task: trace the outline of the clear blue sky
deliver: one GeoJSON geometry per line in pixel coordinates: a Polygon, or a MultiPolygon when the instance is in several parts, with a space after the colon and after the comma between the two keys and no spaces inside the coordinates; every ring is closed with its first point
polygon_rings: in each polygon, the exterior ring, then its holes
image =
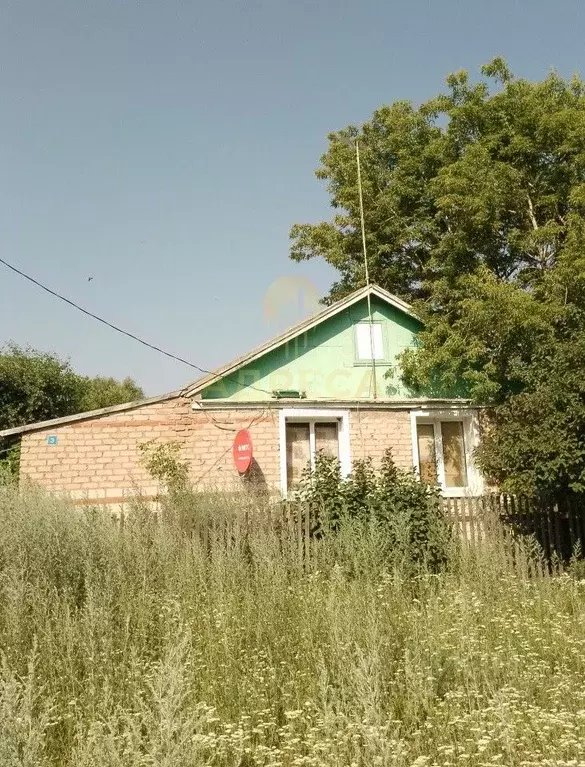
{"type": "MultiPolygon", "coordinates": [[[[319,262],[297,265],[288,260],[288,231],[293,222],[318,221],[330,215],[327,194],[313,175],[328,132],[368,118],[374,108],[399,98],[424,101],[442,88],[446,73],[463,67],[474,71],[498,53],[506,57],[516,74],[537,80],[553,67],[565,75],[584,70],[585,4],[580,0],[434,0],[131,0],[4,0],[0,14],[0,255],[96,313],[208,369],[252,348],[281,328],[267,323],[262,304],[268,287],[281,276],[307,277],[325,294],[334,274],[319,262]]],[[[149,395],[177,388],[199,376],[188,368],[151,352],[103,327],[2,269],[0,273],[0,338],[60,353],[82,373],[135,377],[149,395]]]]}

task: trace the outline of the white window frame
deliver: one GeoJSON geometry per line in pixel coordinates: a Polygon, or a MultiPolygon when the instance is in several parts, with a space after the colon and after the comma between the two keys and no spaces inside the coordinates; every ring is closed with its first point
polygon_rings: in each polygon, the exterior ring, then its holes
{"type": "Polygon", "coordinates": [[[411,411],[411,425],[413,464],[416,473],[420,475],[417,428],[417,424],[430,424],[434,425],[435,451],[439,486],[443,495],[447,497],[476,496],[482,494],[484,486],[483,478],[475,463],[473,453],[475,449],[479,444],[479,424],[477,412],[466,410],[452,409],[448,410],[427,410],[411,411]],[[463,487],[445,487],[445,471],[443,451],[441,423],[446,421],[461,422],[463,426],[464,447],[467,473],[467,485],[463,487]]]}
{"type": "Polygon", "coordinates": [[[366,320],[358,322],[354,326],[355,360],[356,364],[371,364],[372,360],[372,335],[374,343],[374,354],[376,350],[376,334],[375,327],[379,328],[379,337],[381,356],[375,357],[374,362],[381,363],[385,361],[387,356],[386,349],[385,329],[383,324],[380,320],[375,320],[371,323],[366,320]],[[368,356],[362,357],[359,356],[359,340],[358,336],[360,327],[364,327],[368,329],[367,338],[369,349],[368,356]]]}
{"type": "Polygon", "coordinates": [[[351,471],[351,464],[349,430],[349,411],[343,410],[311,409],[289,408],[279,410],[279,440],[280,462],[280,483],[282,495],[286,496],[288,491],[287,480],[286,423],[310,423],[310,451],[311,463],[313,467],[316,453],[314,423],[330,423],[336,421],[338,425],[338,442],[340,467],[342,476],[348,476],[351,471]]]}

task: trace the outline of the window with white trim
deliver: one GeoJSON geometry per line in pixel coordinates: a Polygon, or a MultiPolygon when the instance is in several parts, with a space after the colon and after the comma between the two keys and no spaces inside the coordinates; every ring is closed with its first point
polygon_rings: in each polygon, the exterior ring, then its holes
{"type": "Polygon", "coordinates": [[[303,471],[309,465],[314,469],[316,456],[319,451],[339,459],[338,422],[334,421],[330,423],[317,421],[299,422],[290,421],[286,426],[287,490],[293,489],[297,486],[303,471]]]}
{"type": "Polygon", "coordinates": [[[428,483],[440,486],[446,495],[456,495],[471,492],[481,492],[482,480],[473,463],[472,453],[477,443],[477,438],[473,416],[439,415],[433,417],[427,414],[413,414],[413,451],[415,458],[415,465],[421,478],[428,483]]]}
{"type": "Polygon", "coordinates": [[[383,339],[382,324],[378,322],[371,323],[367,322],[360,322],[355,325],[356,360],[361,361],[365,361],[372,360],[372,348],[374,353],[374,360],[383,360],[385,356],[383,339]]]}
{"type": "Polygon", "coordinates": [[[284,494],[297,487],[303,471],[307,466],[314,468],[316,457],[319,452],[336,457],[340,462],[342,474],[349,473],[350,464],[349,449],[349,415],[343,411],[290,409],[280,411],[281,488],[284,494]]]}

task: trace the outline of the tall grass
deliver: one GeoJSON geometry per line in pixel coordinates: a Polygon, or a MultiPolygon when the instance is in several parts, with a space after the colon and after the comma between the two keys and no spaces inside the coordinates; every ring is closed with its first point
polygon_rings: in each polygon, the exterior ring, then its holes
{"type": "Polygon", "coordinates": [[[193,766],[394,765],[585,765],[585,585],[566,576],[528,579],[495,542],[475,552],[453,551],[450,567],[439,576],[421,571],[416,577],[388,567],[374,530],[356,524],[318,542],[309,573],[299,569],[296,544],[265,531],[245,539],[203,546],[198,537],[188,539],[172,524],[154,525],[146,512],[136,511],[122,530],[99,511],[81,513],[40,494],[5,491],[0,496],[0,767],[59,765],[81,767],[193,766]]]}

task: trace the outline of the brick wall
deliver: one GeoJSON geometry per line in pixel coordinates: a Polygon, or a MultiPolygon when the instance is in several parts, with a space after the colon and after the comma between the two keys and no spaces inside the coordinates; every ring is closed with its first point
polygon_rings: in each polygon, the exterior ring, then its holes
{"type": "Polygon", "coordinates": [[[141,463],[138,445],[153,439],[160,443],[176,441],[182,445],[182,457],[189,462],[193,482],[205,487],[238,485],[239,479],[233,464],[231,450],[235,433],[240,429],[249,428],[255,445],[256,475],[270,488],[278,482],[278,414],[270,411],[216,411],[212,413],[192,410],[190,400],[178,398],[118,413],[110,414],[23,435],[21,453],[21,475],[53,492],[63,492],[75,499],[106,499],[113,504],[140,489],[144,495],[152,497],[160,490],[141,463]],[[57,444],[51,445],[46,442],[49,435],[57,436],[57,444]]]}
{"type": "Polygon", "coordinates": [[[412,469],[413,465],[410,413],[406,410],[377,410],[357,409],[350,412],[350,433],[351,455],[352,461],[361,458],[372,457],[375,463],[379,461],[388,447],[392,448],[392,453],[397,466],[404,469],[412,469]]]}
{"type": "MultiPolygon", "coordinates": [[[[139,490],[147,497],[153,498],[159,489],[141,463],[138,445],[153,439],[160,443],[178,441],[182,448],[182,457],[188,461],[193,482],[200,487],[218,487],[231,489],[242,485],[233,464],[231,448],[235,434],[239,429],[249,428],[254,445],[255,479],[270,492],[280,487],[278,409],[234,410],[194,411],[188,398],[176,398],[117,413],[108,414],[23,435],[21,455],[21,475],[53,492],[64,493],[81,503],[96,500],[115,505],[139,490]],[[48,435],[57,436],[57,444],[47,444],[48,435]]],[[[359,409],[350,412],[350,439],[352,460],[370,455],[376,460],[380,459],[386,447],[391,446],[397,464],[405,469],[413,467],[409,411],[378,411],[359,409]]]]}

